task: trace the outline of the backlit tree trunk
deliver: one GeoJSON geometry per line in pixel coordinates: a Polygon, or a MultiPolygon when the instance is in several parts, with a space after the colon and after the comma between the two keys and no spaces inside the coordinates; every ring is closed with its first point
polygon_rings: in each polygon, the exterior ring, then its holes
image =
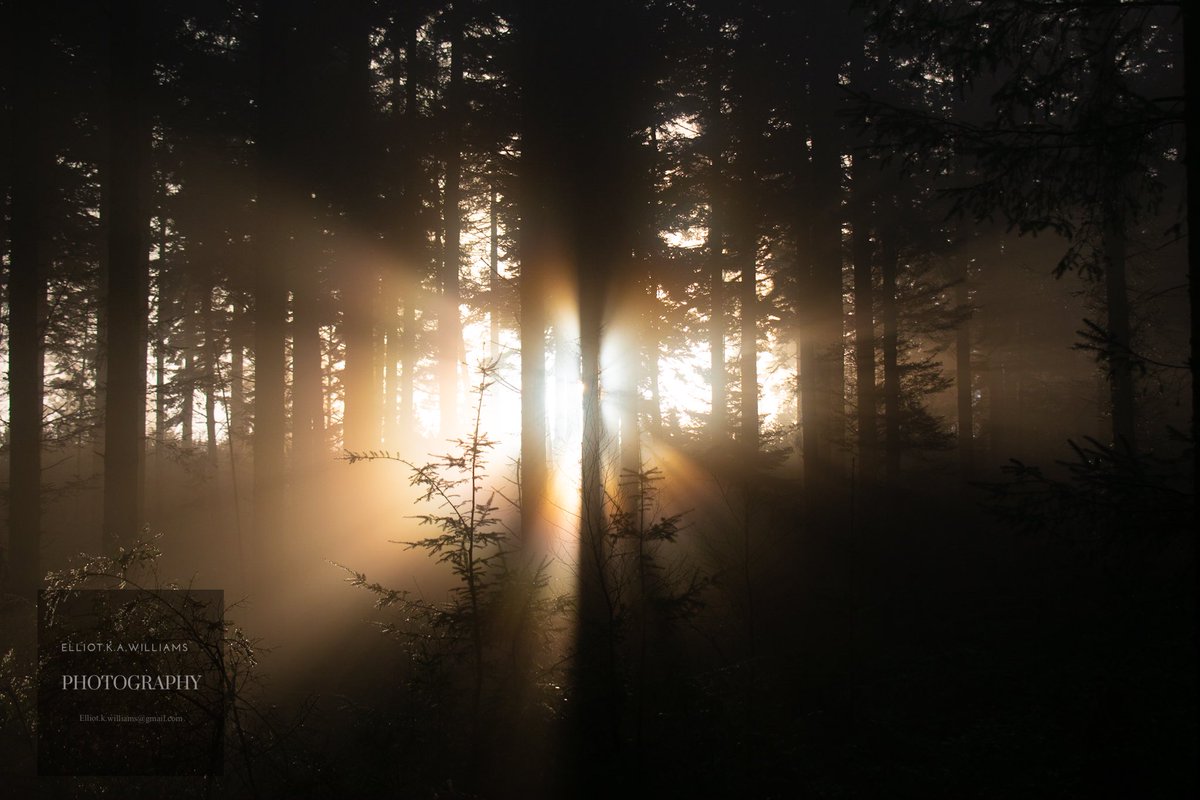
{"type": "Polygon", "coordinates": [[[293,460],[298,469],[308,471],[314,469],[325,449],[325,439],[320,322],[318,316],[319,288],[316,254],[320,252],[313,236],[307,248],[299,249],[291,266],[294,309],[292,323],[293,361],[293,460]]]}
{"type": "Polygon", "coordinates": [[[818,59],[813,90],[812,196],[816,203],[812,219],[810,240],[812,249],[808,287],[811,297],[807,302],[808,318],[805,327],[809,332],[802,373],[802,397],[804,421],[804,462],[806,479],[831,480],[837,476],[837,454],[842,435],[844,380],[841,231],[843,220],[840,200],[842,195],[842,143],[844,139],[838,116],[840,94],[838,80],[840,63],[827,56],[818,59]]]}
{"type": "Polygon", "coordinates": [[[1110,210],[1107,216],[1103,233],[1105,292],[1110,355],[1109,361],[1111,394],[1112,432],[1113,441],[1132,450],[1136,449],[1135,395],[1131,351],[1130,309],[1126,273],[1126,255],[1127,245],[1123,216],[1118,210],[1110,210]]]}
{"type": "Polygon", "coordinates": [[[143,484],[146,395],[146,343],[149,261],[147,204],[151,134],[147,98],[151,78],[146,13],[143,3],[133,1],[113,5],[110,30],[109,143],[106,181],[108,205],[101,213],[107,216],[108,253],[105,430],[104,532],[105,550],[111,553],[139,536],[143,518],[143,484]]]}
{"type": "Polygon", "coordinates": [[[442,299],[438,321],[439,352],[438,357],[440,428],[443,437],[451,436],[457,427],[459,395],[458,378],[459,353],[463,346],[460,313],[460,288],[459,273],[461,258],[462,209],[461,204],[463,107],[462,103],[463,65],[463,37],[461,13],[456,4],[452,11],[450,42],[450,72],[445,111],[448,122],[445,157],[445,187],[443,201],[444,239],[440,280],[442,299]]]}
{"type": "Polygon", "coordinates": [[[704,134],[709,161],[707,186],[709,206],[706,252],[708,261],[708,341],[710,353],[710,416],[708,422],[708,437],[714,444],[723,441],[728,437],[728,409],[725,349],[726,324],[725,315],[725,217],[726,187],[723,179],[725,140],[725,125],[722,116],[722,98],[720,85],[715,78],[708,82],[708,107],[707,130],[704,134]]]}
{"type": "Polygon", "coordinates": [[[30,5],[23,16],[10,2],[4,16],[9,35],[5,37],[11,69],[8,74],[16,79],[12,89],[12,136],[9,153],[12,167],[11,200],[11,249],[8,281],[9,335],[9,477],[8,520],[11,591],[27,598],[35,598],[41,579],[41,453],[43,429],[43,345],[39,318],[46,299],[47,197],[50,161],[43,122],[43,81],[47,65],[42,11],[30,5]]]}
{"type": "Polygon", "coordinates": [[[287,4],[280,0],[263,0],[259,15],[260,49],[259,136],[258,147],[257,248],[254,269],[254,491],[254,526],[259,547],[258,558],[265,557],[269,542],[280,533],[278,523],[283,500],[285,429],[285,343],[287,300],[284,278],[287,262],[288,234],[284,218],[287,120],[286,61],[287,4]]]}
{"type": "MultiPolygon", "coordinates": [[[[1187,226],[1189,233],[1187,245],[1188,263],[1188,288],[1190,319],[1190,338],[1189,361],[1191,380],[1191,427],[1193,447],[1193,498],[1200,497],[1200,447],[1196,446],[1200,439],[1200,358],[1197,351],[1200,346],[1200,235],[1194,235],[1200,228],[1200,156],[1200,126],[1193,123],[1186,126],[1187,226]]],[[[1179,8],[1183,16],[1184,32],[1185,80],[1188,108],[1194,110],[1200,102],[1200,13],[1194,4],[1179,8]]]]}
{"type": "Polygon", "coordinates": [[[898,357],[898,333],[897,276],[899,257],[897,245],[893,238],[894,234],[889,231],[883,235],[881,262],[882,273],[881,306],[883,329],[882,351],[883,355],[885,434],[885,461],[887,478],[894,479],[899,473],[901,454],[901,393],[898,357]]]}
{"type": "Polygon", "coordinates": [[[855,338],[854,355],[857,401],[858,453],[859,471],[865,478],[874,477],[878,443],[876,380],[876,356],[872,257],[873,253],[871,187],[869,172],[878,168],[864,153],[856,153],[853,165],[853,186],[852,209],[854,213],[852,236],[852,255],[854,274],[853,295],[855,322],[855,338]]]}
{"type": "Polygon", "coordinates": [[[956,288],[956,304],[964,316],[956,332],[956,377],[958,444],[961,465],[969,474],[973,461],[973,431],[974,427],[973,406],[973,379],[971,355],[972,349],[970,307],[968,280],[969,276],[969,264],[964,260],[959,283],[956,288]]]}
{"type": "Polygon", "coordinates": [[[335,190],[345,211],[347,223],[340,232],[344,243],[338,248],[337,268],[344,294],[342,326],[346,345],[344,446],[353,452],[379,449],[381,436],[381,394],[375,363],[375,322],[378,303],[380,273],[372,243],[373,185],[370,140],[366,135],[371,101],[370,40],[367,2],[358,0],[338,12],[340,28],[337,35],[346,59],[341,85],[344,119],[338,127],[338,143],[344,171],[335,190]]]}

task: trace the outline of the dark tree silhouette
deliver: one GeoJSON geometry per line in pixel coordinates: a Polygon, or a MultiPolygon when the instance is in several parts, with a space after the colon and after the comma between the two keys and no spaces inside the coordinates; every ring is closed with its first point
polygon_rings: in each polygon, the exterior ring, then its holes
{"type": "Polygon", "coordinates": [[[138,535],[143,521],[143,502],[149,253],[148,201],[150,174],[151,119],[149,101],[153,62],[150,49],[151,18],[143,3],[122,3],[113,10],[109,35],[109,145],[105,173],[107,203],[100,213],[107,218],[106,355],[104,481],[104,532],[107,551],[112,552],[138,535]]]}
{"type": "MultiPolygon", "coordinates": [[[[49,791],[34,773],[37,653],[30,599],[38,588],[171,575],[249,598],[246,615],[267,646],[227,641],[264,676],[263,704],[236,703],[245,673],[211,651],[232,701],[230,770],[172,790],[229,798],[403,796],[407,798],[1194,795],[1194,495],[1196,242],[1183,245],[1196,142],[1183,114],[1196,87],[1191,6],[1110,0],[878,0],[820,5],[770,0],[615,0],[608,2],[174,0],[73,6],[0,0],[0,270],[0,513],[7,525],[0,582],[0,784],[23,797],[49,791]],[[393,611],[376,639],[361,592],[341,591],[331,561],[393,611]],[[466,373],[481,360],[479,397],[468,399],[466,373]],[[161,531],[162,552],[135,538],[161,531]]],[[[62,795],[160,794],[165,783],[97,777],[59,780],[62,795]]]]}
{"type": "Polygon", "coordinates": [[[7,155],[11,160],[11,251],[8,286],[9,322],[9,476],[9,561],[10,585],[14,593],[33,598],[41,582],[41,528],[44,365],[42,332],[49,244],[49,198],[52,157],[46,124],[47,74],[50,69],[45,12],[41,9],[21,9],[7,3],[5,20],[9,73],[13,77],[10,151],[7,155]]]}

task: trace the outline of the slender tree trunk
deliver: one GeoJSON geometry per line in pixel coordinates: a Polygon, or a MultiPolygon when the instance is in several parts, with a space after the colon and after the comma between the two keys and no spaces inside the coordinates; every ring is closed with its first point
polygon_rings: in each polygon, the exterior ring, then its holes
{"type": "Polygon", "coordinates": [[[230,385],[229,433],[231,440],[231,452],[236,454],[241,445],[246,432],[245,417],[245,399],[244,378],[245,372],[244,349],[244,332],[243,328],[244,312],[240,295],[235,292],[232,297],[232,314],[230,324],[230,348],[231,352],[230,385]]]}
{"type": "Polygon", "coordinates": [[[494,364],[499,357],[500,317],[503,304],[501,296],[501,283],[499,275],[499,202],[497,189],[494,182],[490,188],[489,219],[489,274],[488,278],[489,298],[489,360],[494,364]]]}
{"type": "Polygon", "coordinates": [[[758,449],[759,411],[759,390],[757,364],[757,289],[755,248],[751,237],[741,255],[744,262],[740,281],[741,365],[741,442],[751,448],[758,449]]]}
{"type": "Polygon", "coordinates": [[[335,424],[333,413],[334,394],[333,379],[334,364],[337,359],[335,342],[336,332],[331,331],[328,335],[322,335],[322,369],[321,373],[324,419],[324,423],[327,430],[331,430],[335,424]]]}
{"type": "Polygon", "coordinates": [[[417,366],[417,356],[415,340],[418,325],[414,305],[415,291],[410,291],[409,297],[404,303],[403,323],[400,336],[399,379],[399,424],[403,435],[409,435],[414,429],[416,420],[414,404],[415,373],[417,366]]]}
{"type": "Polygon", "coordinates": [[[958,444],[961,465],[965,473],[969,474],[973,465],[974,426],[973,411],[973,377],[971,355],[972,348],[971,331],[971,317],[968,280],[969,276],[969,264],[964,260],[960,280],[956,288],[956,303],[963,317],[956,332],[956,378],[957,400],[958,444]]]}
{"type": "MultiPolygon", "coordinates": [[[[1187,219],[1188,289],[1190,320],[1190,338],[1189,361],[1192,399],[1191,416],[1191,440],[1193,456],[1192,497],[1193,510],[1200,501],[1200,354],[1198,350],[1200,346],[1200,125],[1195,124],[1196,110],[1200,101],[1200,14],[1194,4],[1179,7],[1183,16],[1185,69],[1186,107],[1192,113],[1186,123],[1185,153],[1187,190],[1187,219]]],[[[1193,643],[1200,618],[1200,594],[1196,590],[1200,572],[1200,554],[1193,537],[1191,570],[1193,643]]]]}
{"type": "MultiPolygon", "coordinates": [[[[1005,450],[1009,447],[1008,424],[1008,406],[1004,355],[994,349],[989,355],[989,368],[986,374],[987,408],[987,442],[989,457],[993,460],[1012,456],[1011,452],[1006,454],[1005,450]]],[[[990,326],[993,330],[998,330],[1000,326],[994,324],[990,326]]],[[[1103,401],[1098,399],[1098,406],[1103,406],[1103,401]]]]}
{"type": "MultiPolygon", "coordinates": [[[[759,210],[756,189],[761,132],[765,123],[765,113],[752,88],[748,84],[744,89],[743,102],[745,106],[736,119],[740,148],[735,166],[737,173],[732,205],[728,214],[731,224],[730,237],[736,257],[741,264],[738,294],[740,340],[739,356],[740,386],[740,442],[747,447],[756,450],[759,445],[759,384],[757,364],[758,338],[757,255],[759,210]]],[[[741,76],[742,80],[750,78],[752,73],[741,76]]],[[[751,56],[745,55],[742,60],[749,61],[751,56]]],[[[741,71],[750,70],[744,63],[741,71]]]]}
{"type": "Polygon", "coordinates": [[[710,358],[710,416],[708,424],[710,442],[717,444],[728,438],[728,408],[725,354],[724,270],[723,265],[724,255],[719,251],[720,245],[715,246],[717,251],[713,253],[713,228],[709,232],[711,262],[709,268],[709,320],[708,327],[710,358]]]}
{"type": "MultiPolygon", "coordinates": [[[[346,345],[344,445],[348,450],[362,451],[378,449],[381,437],[380,388],[376,381],[375,350],[375,322],[380,275],[373,262],[373,254],[368,247],[351,241],[349,246],[341,248],[338,268],[345,282],[343,325],[346,345]]],[[[370,226],[372,212],[370,154],[366,135],[371,98],[370,35],[366,0],[358,0],[346,12],[341,37],[348,61],[345,83],[347,124],[341,129],[345,175],[339,189],[349,222],[363,227],[370,226]]]]}
{"type": "Polygon", "coordinates": [[[50,157],[45,139],[42,84],[47,64],[42,10],[29,6],[27,19],[9,3],[5,17],[9,27],[8,46],[12,84],[11,195],[11,242],[8,295],[9,321],[9,476],[8,521],[11,591],[33,600],[41,583],[41,454],[43,431],[44,346],[40,318],[45,300],[48,237],[46,232],[50,157]]]}
{"type": "MultiPolygon", "coordinates": [[[[1190,318],[1190,364],[1192,399],[1193,502],[1200,497],[1200,373],[1200,265],[1200,173],[1200,125],[1194,124],[1194,117],[1186,126],[1187,229],[1188,233],[1188,283],[1190,318]]],[[[1200,14],[1194,5],[1182,7],[1184,29],[1185,79],[1188,109],[1194,111],[1200,104],[1200,14]]]]}
{"type": "Polygon", "coordinates": [[[154,356],[155,360],[155,402],[154,465],[154,512],[156,520],[161,518],[163,512],[165,469],[167,458],[165,443],[166,439],[167,401],[167,384],[165,379],[166,361],[166,336],[161,318],[163,310],[162,287],[160,282],[158,289],[159,294],[158,319],[155,324],[154,356]]]}
{"type": "Polygon", "coordinates": [[[383,400],[383,444],[385,449],[394,450],[398,447],[400,436],[397,407],[400,349],[399,345],[400,331],[397,301],[396,277],[394,273],[385,278],[381,300],[384,305],[384,312],[382,322],[385,339],[383,345],[383,372],[382,379],[384,395],[383,400]]]}
{"type": "Polygon", "coordinates": [[[1119,211],[1111,211],[1102,237],[1105,256],[1105,279],[1107,318],[1107,328],[1110,340],[1110,364],[1112,435],[1114,443],[1136,450],[1135,397],[1131,351],[1130,309],[1127,286],[1126,263],[1127,244],[1123,218],[1119,211]]]}
{"type": "Polygon", "coordinates": [[[568,336],[564,322],[560,317],[552,326],[552,340],[554,373],[553,408],[546,410],[551,443],[550,449],[553,466],[557,467],[560,455],[567,443],[578,430],[575,426],[579,411],[575,388],[579,386],[581,378],[579,344],[568,336]]]}
{"type": "Polygon", "coordinates": [[[167,457],[165,444],[168,409],[168,393],[165,373],[167,364],[166,351],[169,339],[169,325],[168,316],[171,312],[168,286],[167,263],[169,243],[166,211],[160,211],[159,218],[158,258],[153,271],[154,321],[154,340],[152,346],[155,367],[154,412],[153,481],[152,520],[155,524],[162,518],[167,501],[164,490],[166,483],[165,468],[167,457]]]}
{"type": "Polygon", "coordinates": [[[398,395],[397,424],[400,438],[411,436],[416,424],[414,387],[418,362],[417,343],[418,328],[424,326],[424,320],[418,323],[417,304],[420,287],[420,274],[426,265],[426,233],[420,222],[421,186],[419,154],[416,145],[421,118],[417,77],[420,67],[418,34],[419,20],[415,13],[404,22],[404,63],[405,71],[402,94],[398,91],[395,102],[403,104],[403,112],[400,118],[401,137],[400,245],[402,262],[397,279],[402,310],[398,336],[397,373],[398,395]]]}
{"type": "MultiPolygon", "coordinates": [[[[648,316],[646,292],[655,282],[648,268],[654,257],[657,234],[655,200],[655,149],[646,154],[652,168],[634,172],[624,200],[628,207],[628,247],[614,249],[620,254],[610,273],[611,288],[607,295],[608,360],[601,369],[611,377],[607,401],[613,408],[617,426],[615,463],[617,484],[622,487],[622,504],[632,512],[636,503],[636,484],[629,477],[642,471],[641,426],[639,416],[640,384],[648,341],[656,342],[648,316]]],[[[640,157],[646,152],[640,144],[630,148],[640,157]]],[[[652,126],[649,143],[656,145],[652,126]]]]}
{"type": "Polygon", "coordinates": [[[181,377],[176,378],[180,384],[181,404],[181,441],[189,449],[193,443],[195,381],[196,365],[196,326],[193,289],[190,285],[184,289],[181,307],[181,347],[183,354],[181,377]]]}
{"type": "MultiPolygon", "coordinates": [[[[293,301],[294,305],[292,324],[293,362],[293,436],[294,462],[301,470],[313,470],[325,449],[321,343],[318,314],[318,287],[315,258],[297,257],[292,264],[293,301]]],[[[305,251],[316,252],[315,241],[305,251]]]]}
{"type": "Polygon", "coordinates": [[[881,262],[882,270],[881,305],[883,328],[882,350],[883,354],[885,428],[885,453],[886,475],[890,481],[899,475],[901,453],[901,392],[898,356],[898,331],[897,278],[899,259],[897,245],[890,234],[885,234],[883,238],[881,262]]]}
{"type": "MultiPolygon", "coordinates": [[[[397,220],[394,230],[389,232],[394,242],[393,264],[382,271],[380,297],[382,348],[382,385],[383,389],[381,441],[385,450],[396,452],[400,444],[399,409],[398,405],[400,345],[400,297],[404,286],[403,277],[411,267],[406,261],[408,254],[406,232],[413,221],[403,219],[408,212],[406,192],[407,177],[402,173],[407,167],[405,158],[406,146],[400,144],[398,155],[399,177],[393,215],[397,220]]],[[[397,20],[391,29],[388,42],[392,59],[391,126],[391,134],[396,142],[405,142],[407,131],[405,108],[406,89],[411,82],[407,78],[408,66],[405,62],[404,47],[406,28],[404,20],[397,20]]]]}
{"type": "MultiPolygon", "coordinates": [[[[612,388],[612,401],[617,404],[619,455],[619,479],[629,484],[626,476],[640,471],[642,466],[641,445],[637,403],[641,353],[638,332],[627,325],[615,338],[619,348],[618,355],[609,369],[614,372],[615,384],[612,388]]],[[[622,294],[637,301],[641,299],[641,288],[637,284],[623,287],[622,294]]]]}
{"type": "Polygon", "coordinates": [[[814,265],[814,320],[817,336],[814,354],[817,371],[815,392],[818,461],[828,477],[834,477],[838,459],[838,445],[843,440],[842,427],[844,416],[844,357],[842,337],[842,286],[841,219],[839,215],[840,179],[840,152],[835,148],[830,152],[830,140],[826,138],[824,153],[816,152],[815,160],[829,162],[824,169],[818,169],[818,196],[825,198],[828,205],[821,214],[817,236],[819,259],[814,265]]]}
{"type": "Polygon", "coordinates": [[[864,152],[855,153],[853,168],[853,193],[851,207],[854,213],[852,236],[854,280],[853,295],[855,322],[855,339],[854,356],[856,376],[858,444],[859,473],[867,479],[874,477],[878,445],[876,376],[876,356],[872,256],[873,244],[871,236],[872,183],[868,172],[877,168],[864,152]]]}
{"type": "MultiPolygon", "coordinates": [[[[169,318],[172,312],[170,294],[168,290],[167,264],[168,244],[166,214],[160,220],[159,255],[155,272],[155,286],[156,298],[154,355],[155,359],[155,419],[154,450],[156,474],[156,486],[160,488],[164,455],[167,413],[166,350],[169,332],[169,318]]],[[[161,496],[161,491],[156,489],[156,496],[161,496]]]]}
{"type": "Polygon", "coordinates": [[[278,522],[284,495],[285,403],[285,339],[287,296],[284,279],[287,261],[288,234],[284,219],[287,119],[286,65],[287,5],[283,0],[262,0],[259,19],[260,36],[259,159],[257,225],[257,250],[254,277],[254,316],[254,527],[259,549],[256,554],[261,566],[271,543],[281,533],[278,522]]]}
{"type": "MultiPolygon", "coordinates": [[[[842,231],[844,220],[842,209],[843,146],[846,136],[838,117],[842,95],[839,80],[842,64],[838,45],[823,45],[812,67],[812,104],[811,186],[805,189],[809,193],[811,258],[806,290],[812,295],[806,302],[808,342],[802,345],[803,367],[801,382],[804,424],[804,464],[806,481],[816,490],[839,477],[839,446],[844,438],[844,363],[842,291],[843,280],[842,231]]],[[[842,33],[844,12],[830,12],[825,22],[830,26],[829,35],[835,39],[842,33]]]]}
{"type": "Polygon", "coordinates": [[[146,341],[149,262],[147,205],[151,135],[147,98],[151,75],[146,28],[146,10],[142,3],[133,0],[112,6],[110,36],[110,135],[107,182],[109,186],[108,222],[108,320],[105,437],[104,530],[105,550],[110,553],[138,537],[143,521],[143,488],[146,388],[146,341]]]}
{"type": "Polygon", "coordinates": [[[460,316],[460,292],[459,277],[462,223],[461,194],[463,106],[462,102],[463,64],[462,19],[458,6],[453,6],[450,39],[450,73],[446,99],[446,112],[448,127],[445,156],[445,186],[443,202],[444,245],[441,275],[442,302],[438,319],[439,351],[438,374],[439,378],[440,426],[443,437],[450,436],[457,429],[459,396],[458,377],[459,352],[462,347],[462,326],[460,316]]]}
{"type": "Polygon", "coordinates": [[[725,167],[724,151],[726,134],[722,113],[721,85],[717,79],[711,79],[708,84],[709,96],[707,146],[710,163],[708,169],[709,218],[707,236],[709,311],[708,331],[710,356],[710,415],[708,423],[708,438],[715,444],[725,441],[728,436],[728,416],[727,379],[725,356],[726,323],[725,318],[725,215],[726,189],[722,171],[725,167]]]}
{"type": "MultiPolygon", "coordinates": [[[[662,427],[661,400],[659,385],[659,358],[663,322],[658,294],[661,283],[659,275],[663,261],[663,244],[659,235],[658,190],[660,183],[660,148],[657,122],[649,126],[649,141],[650,145],[646,213],[641,228],[646,244],[644,248],[646,286],[639,299],[643,311],[639,324],[642,337],[642,346],[639,355],[639,380],[645,379],[650,389],[650,406],[647,411],[649,429],[652,435],[660,435],[662,427]]],[[[640,392],[635,398],[635,413],[642,404],[640,392]]]]}
{"type": "Polygon", "coordinates": [[[212,301],[214,276],[210,273],[207,277],[201,297],[201,317],[204,328],[204,389],[206,452],[210,466],[215,470],[218,462],[218,447],[216,417],[217,394],[219,381],[217,373],[222,347],[219,334],[215,329],[212,301]]]}
{"type": "MultiPolygon", "coordinates": [[[[385,412],[388,400],[386,394],[389,368],[386,362],[387,352],[387,328],[394,322],[394,307],[392,317],[388,316],[387,311],[394,301],[385,297],[387,276],[384,270],[376,268],[375,273],[377,286],[374,299],[372,314],[375,324],[373,365],[373,384],[375,388],[374,410],[376,415],[376,441],[379,447],[383,446],[386,427],[388,421],[385,412]]],[[[319,356],[317,362],[318,370],[320,365],[319,356]]],[[[318,410],[318,425],[321,417],[318,410]]]]}
{"type": "MultiPolygon", "coordinates": [[[[210,182],[220,166],[208,155],[198,156],[198,163],[202,168],[202,176],[194,189],[198,197],[207,199],[210,208],[201,211],[191,238],[191,254],[189,274],[192,279],[193,300],[185,312],[190,339],[186,343],[192,368],[188,375],[188,423],[190,435],[191,419],[190,407],[197,388],[203,400],[204,439],[207,463],[215,475],[218,463],[218,446],[216,412],[218,399],[220,360],[223,348],[223,334],[218,331],[213,301],[217,285],[218,261],[223,254],[224,232],[212,209],[217,206],[220,194],[216,185],[210,182]]],[[[214,492],[213,501],[219,503],[216,480],[209,485],[214,492]]],[[[165,216],[166,185],[163,194],[165,216]]],[[[166,227],[164,223],[164,249],[166,227]]]]}
{"type": "Polygon", "coordinates": [[[554,242],[556,208],[552,190],[558,153],[552,130],[542,126],[554,104],[552,75],[543,72],[546,65],[537,63],[541,55],[552,51],[546,38],[548,31],[539,12],[525,8],[532,15],[525,21],[522,68],[528,87],[522,97],[524,121],[520,198],[524,210],[520,229],[519,328],[521,355],[521,434],[520,475],[522,540],[527,550],[535,552],[545,546],[548,534],[544,517],[548,509],[546,374],[547,290],[556,247],[561,251],[561,242],[554,242]]]}
{"type": "MultiPolygon", "coordinates": [[[[95,287],[97,297],[96,306],[96,335],[93,349],[94,393],[94,409],[88,455],[90,479],[102,476],[105,437],[106,395],[108,380],[107,347],[108,334],[109,230],[109,219],[106,211],[111,205],[111,192],[110,181],[100,175],[100,205],[101,213],[98,226],[98,272],[95,287]]],[[[107,157],[111,144],[111,102],[102,102],[97,107],[98,126],[97,151],[107,157]]],[[[99,86],[108,86],[111,82],[111,50],[114,44],[105,36],[97,54],[99,59],[98,70],[99,86]]],[[[99,530],[104,531],[103,502],[92,506],[94,513],[92,518],[99,530]]],[[[102,160],[100,167],[106,166],[102,160]]]]}
{"type": "MultiPolygon", "coordinates": [[[[1114,445],[1136,451],[1136,420],[1130,316],[1126,266],[1127,248],[1127,220],[1125,209],[1129,176],[1134,167],[1124,141],[1106,146],[1100,168],[1105,186],[1105,195],[1101,202],[1101,234],[1103,251],[1108,343],[1107,350],[1110,386],[1112,437],[1114,445]]],[[[1104,107],[1117,107],[1117,92],[1122,84],[1119,36],[1123,25],[1121,11],[1111,6],[1100,9],[1083,35],[1085,44],[1091,51],[1096,84],[1097,101],[1104,107]]]]}
{"type": "Polygon", "coordinates": [[[661,319],[657,312],[660,307],[657,294],[658,283],[652,278],[647,288],[645,301],[653,311],[646,315],[647,332],[642,355],[645,377],[647,381],[650,395],[648,412],[649,428],[652,436],[661,435],[663,426],[662,411],[662,401],[659,376],[660,371],[661,319]]]}

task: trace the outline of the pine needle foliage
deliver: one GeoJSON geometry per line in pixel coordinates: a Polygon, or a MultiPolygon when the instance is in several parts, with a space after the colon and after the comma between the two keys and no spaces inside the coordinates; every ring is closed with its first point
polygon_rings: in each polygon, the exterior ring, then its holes
{"type": "Polygon", "coordinates": [[[432,535],[395,543],[423,552],[437,563],[447,566],[455,580],[443,601],[369,580],[365,573],[336,563],[347,575],[346,582],[374,594],[376,609],[393,611],[392,618],[377,623],[381,631],[402,641],[415,669],[409,674],[410,699],[419,705],[423,700],[440,735],[466,738],[468,785],[478,783],[489,746],[524,710],[517,709],[519,695],[531,691],[538,697],[524,707],[554,714],[561,702],[561,659],[555,646],[568,618],[571,600],[550,590],[549,559],[539,559],[524,552],[501,516],[501,492],[490,487],[489,458],[498,443],[481,428],[487,393],[497,383],[498,362],[480,364],[473,423],[469,436],[451,440],[451,450],[420,465],[391,452],[345,453],[346,462],[395,461],[408,467],[408,484],[419,491],[418,503],[433,509],[409,516],[432,535]],[[465,717],[462,728],[454,722],[465,717]]]}

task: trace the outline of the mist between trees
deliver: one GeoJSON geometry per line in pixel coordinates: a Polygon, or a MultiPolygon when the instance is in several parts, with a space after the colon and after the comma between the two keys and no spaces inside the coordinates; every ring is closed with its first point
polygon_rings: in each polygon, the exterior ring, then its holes
{"type": "MultiPolygon", "coordinates": [[[[257,638],[272,713],[238,721],[242,745],[226,778],[195,783],[196,794],[301,797],[385,789],[412,797],[813,796],[1070,796],[1118,786],[1131,796],[1172,796],[1193,784],[1194,582],[1196,246],[1189,237],[1192,130],[1185,124],[1195,17],[1179,3],[871,0],[815,6],[778,0],[554,2],[132,0],[92,5],[6,1],[3,5],[2,437],[7,515],[0,705],[4,749],[28,791],[32,600],[82,553],[246,597],[241,624],[257,638]]],[[[97,797],[107,785],[80,780],[71,791],[97,797]]]]}

